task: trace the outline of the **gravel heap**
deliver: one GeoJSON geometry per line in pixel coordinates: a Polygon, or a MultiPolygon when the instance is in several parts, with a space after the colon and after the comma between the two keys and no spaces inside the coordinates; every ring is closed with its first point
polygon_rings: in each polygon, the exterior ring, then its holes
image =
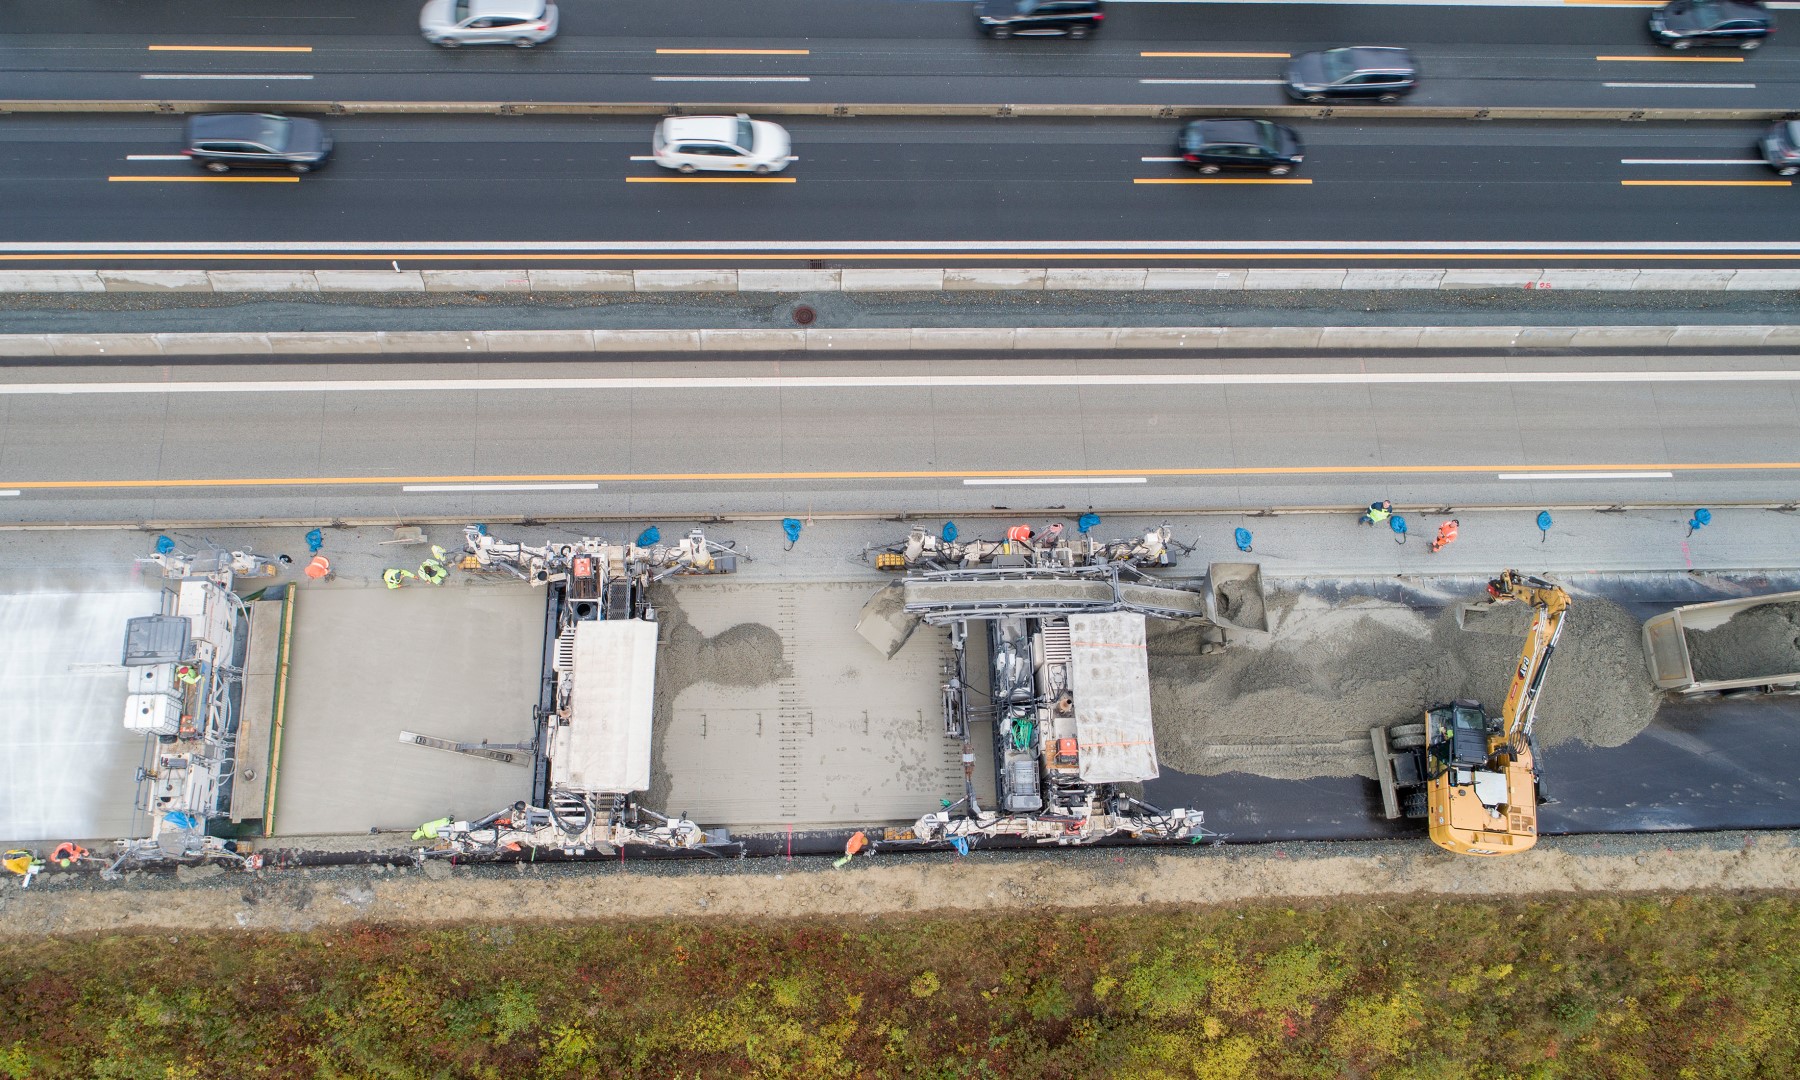
{"type": "MultiPolygon", "coordinates": [[[[1475,698],[1496,713],[1502,705],[1532,613],[1519,603],[1476,614],[1467,631],[1458,627],[1454,608],[1433,616],[1386,601],[1360,597],[1331,602],[1312,594],[1271,593],[1272,634],[1234,636],[1226,650],[1202,656],[1200,628],[1191,623],[1151,620],[1148,635],[1152,706],[1159,759],[1170,768],[1195,775],[1240,771],[1277,778],[1373,773],[1369,728],[1419,717],[1429,705],[1455,698],[1475,698]]],[[[1602,747],[1625,743],[1651,721],[1660,698],[1645,671],[1638,620],[1617,605],[1595,598],[1575,599],[1540,699],[1536,732],[1541,747],[1576,739],[1602,747]]]]}
{"type": "Polygon", "coordinates": [[[1696,679],[1700,681],[1731,680],[1800,673],[1800,603],[1783,602],[1741,611],[1719,627],[1704,631],[1686,630],[1685,637],[1696,679]]]}

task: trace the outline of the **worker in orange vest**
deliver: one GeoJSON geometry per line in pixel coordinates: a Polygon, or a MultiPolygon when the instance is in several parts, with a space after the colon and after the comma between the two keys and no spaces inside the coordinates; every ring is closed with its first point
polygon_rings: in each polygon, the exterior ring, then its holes
{"type": "Polygon", "coordinates": [[[305,575],[310,579],[319,581],[330,580],[333,574],[329,560],[324,555],[315,555],[304,570],[305,575]]]}
{"type": "Polygon", "coordinates": [[[1013,542],[1028,542],[1032,539],[1033,531],[1027,523],[1010,527],[1006,535],[1007,540],[1013,542]]]}
{"type": "Polygon", "coordinates": [[[1429,546],[1434,554],[1455,541],[1458,537],[1458,527],[1459,523],[1457,519],[1451,519],[1441,525],[1434,540],[1429,546]]]}

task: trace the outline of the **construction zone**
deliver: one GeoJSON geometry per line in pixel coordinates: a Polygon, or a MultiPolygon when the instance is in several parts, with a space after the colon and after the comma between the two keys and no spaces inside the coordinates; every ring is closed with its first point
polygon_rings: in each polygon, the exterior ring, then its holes
{"type": "Polygon", "coordinates": [[[962,538],[955,523],[846,522],[809,532],[805,559],[768,537],[768,522],[603,530],[481,525],[312,530],[298,559],[277,552],[299,538],[273,532],[156,538],[149,552],[94,551],[110,571],[48,588],[8,576],[3,602],[33,651],[16,655],[0,723],[19,750],[0,810],[8,868],[25,885],[46,874],[213,867],[249,871],[348,863],[403,865],[819,855],[845,859],[902,853],[1358,838],[1416,842],[1465,856],[1513,856],[1556,834],[1800,825],[1786,734],[1753,751],[1741,736],[1786,719],[1800,680],[1793,583],[1763,576],[1588,574],[1578,581],[1501,566],[1485,577],[1283,578],[1245,555],[1211,561],[1188,522],[1103,523],[1090,516],[1063,523],[981,522],[985,537],[962,538]]]}

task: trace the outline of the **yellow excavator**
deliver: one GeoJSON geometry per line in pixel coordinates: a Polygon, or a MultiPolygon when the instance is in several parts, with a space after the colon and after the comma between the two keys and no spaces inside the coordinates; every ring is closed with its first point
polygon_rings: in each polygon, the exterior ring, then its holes
{"type": "Polygon", "coordinates": [[[1426,818],[1432,842],[1454,853],[1482,856],[1510,855],[1528,850],[1536,843],[1540,777],[1532,733],[1538,698],[1571,601],[1565,590],[1554,582],[1508,570],[1488,583],[1489,606],[1521,601],[1535,610],[1500,716],[1490,717],[1479,702],[1464,699],[1430,707],[1421,723],[1372,728],[1371,734],[1386,817],[1426,818]]]}

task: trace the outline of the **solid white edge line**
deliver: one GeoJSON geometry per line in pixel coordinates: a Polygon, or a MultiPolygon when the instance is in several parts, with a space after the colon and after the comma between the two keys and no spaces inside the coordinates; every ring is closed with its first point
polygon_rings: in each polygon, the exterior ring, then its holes
{"type": "Polygon", "coordinates": [[[1028,485],[1042,486],[1083,485],[1118,485],[1147,483],[1147,478],[1141,477],[1055,477],[1043,478],[1034,477],[1030,478],[964,478],[961,483],[966,486],[1005,486],[1028,485]]]}
{"type": "Polygon", "coordinates": [[[17,497],[22,494],[21,490],[15,489],[9,489],[7,490],[0,490],[0,497],[17,497]]]}
{"type": "Polygon", "coordinates": [[[551,482],[547,483],[492,483],[403,485],[402,491],[409,493],[557,491],[598,490],[600,484],[572,482],[564,483],[551,482]]]}
{"type": "Polygon", "coordinates": [[[1619,479],[1673,479],[1673,472],[1661,471],[1621,471],[1619,472],[1555,472],[1533,473],[1497,473],[1499,480],[1566,480],[1619,479]]]}
{"type": "Polygon", "coordinates": [[[281,393],[388,393],[521,391],[530,392],[568,391],[587,392],[718,390],[880,389],[1177,387],[1604,384],[1800,382],[1800,368],[1708,371],[1556,371],[1268,373],[1144,374],[1121,373],[1065,374],[750,376],[682,377],[429,379],[295,380],[196,382],[0,382],[0,398],[32,396],[281,393]]]}
{"type": "Polygon", "coordinates": [[[1177,78],[1146,78],[1137,80],[1141,85],[1283,85],[1285,81],[1277,79],[1220,79],[1198,78],[1191,79],[1177,78]]]}
{"type": "Polygon", "coordinates": [[[177,154],[173,155],[141,154],[139,155],[127,155],[125,160],[130,161],[183,161],[190,160],[184,155],[177,154]]]}
{"type": "Polygon", "coordinates": [[[722,76],[652,76],[652,81],[658,82],[681,83],[810,83],[811,77],[780,76],[744,77],[722,76]]]}
{"type": "Polygon", "coordinates": [[[1178,163],[1184,161],[1184,158],[1175,157],[1145,156],[1140,158],[1140,161],[1147,163],[1178,163]]]}
{"type": "Polygon", "coordinates": [[[1723,165],[1766,165],[1762,159],[1628,159],[1621,159],[1621,165],[1700,165],[1704,166],[1723,165]]]}

